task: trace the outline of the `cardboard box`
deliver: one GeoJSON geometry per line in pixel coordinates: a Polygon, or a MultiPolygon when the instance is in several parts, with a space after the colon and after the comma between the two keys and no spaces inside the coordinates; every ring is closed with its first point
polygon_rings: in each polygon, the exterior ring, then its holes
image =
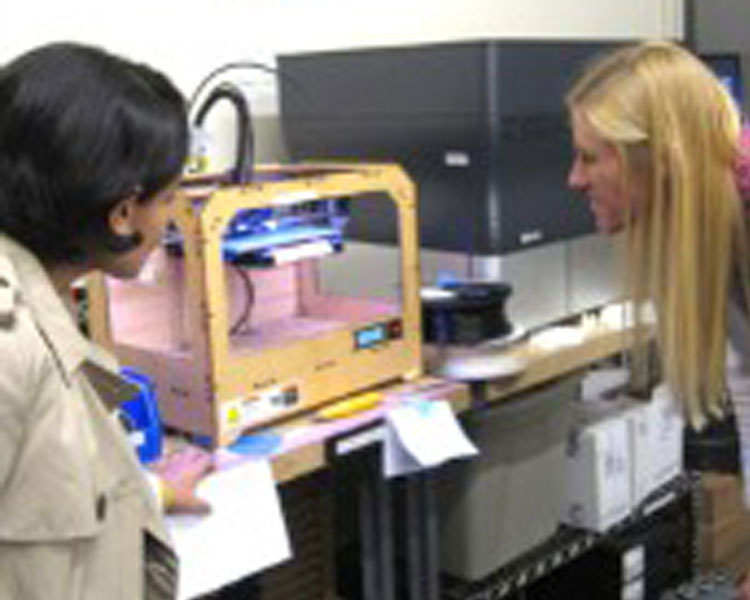
{"type": "Polygon", "coordinates": [[[734,581],[741,583],[750,573],[750,544],[746,544],[738,549],[723,562],[711,567],[724,569],[728,572],[734,581]]]}
{"type": "Polygon", "coordinates": [[[683,452],[684,420],[665,386],[661,386],[655,390],[650,402],[635,403],[628,416],[631,429],[631,441],[633,472],[633,482],[632,486],[634,507],[639,505],[651,494],[679,476],[683,470],[683,452]]]}
{"type": "Polygon", "coordinates": [[[650,400],[646,402],[613,393],[622,388],[623,375],[620,369],[594,371],[584,379],[584,396],[578,412],[581,423],[586,424],[614,418],[624,419],[629,429],[629,443],[631,458],[631,482],[632,506],[637,507],[651,494],[673,480],[683,472],[683,454],[684,420],[665,385],[658,387],[650,400]]]}
{"type": "Polygon", "coordinates": [[[700,499],[698,506],[698,515],[700,522],[708,526],[715,525],[728,519],[734,519],[746,516],[750,517],[750,513],[743,504],[742,487],[740,480],[733,475],[708,473],[702,476],[699,489],[700,499]]]}
{"type": "Polygon", "coordinates": [[[632,474],[630,433],[627,419],[619,415],[597,422],[587,424],[571,436],[567,451],[567,494],[562,522],[602,533],[626,518],[632,513],[632,474]]]}
{"type": "Polygon", "coordinates": [[[702,565],[716,567],[728,562],[742,549],[750,545],[750,516],[743,516],[734,518],[726,519],[715,525],[709,526],[702,525],[699,530],[699,557],[702,565]]]}

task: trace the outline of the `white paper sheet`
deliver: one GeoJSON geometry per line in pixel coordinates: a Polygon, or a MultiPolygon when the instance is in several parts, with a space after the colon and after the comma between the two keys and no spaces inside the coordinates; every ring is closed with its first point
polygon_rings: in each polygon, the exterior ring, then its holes
{"type": "Polygon", "coordinates": [[[391,477],[406,474],[425,468],[435,467],[451,459],[478,455],[478,449],[465,435],[448,402],[440,400],[436,401],[416,400],[389,411],[386,417],[386,430],[383,452],[383,466],[385,477],[391,477]]]}
{"type": "Polygon", "coordinates": [[[186,600],[213,590],[291,558],[291,548],[273,475],[268,461],[255,460],[224,469],[210,475],[199,484],[197,494],[211,504],[212,512],[205,516],[168,516],[167,521],[180,563],[180,579],[179,600],[186,600]]]}

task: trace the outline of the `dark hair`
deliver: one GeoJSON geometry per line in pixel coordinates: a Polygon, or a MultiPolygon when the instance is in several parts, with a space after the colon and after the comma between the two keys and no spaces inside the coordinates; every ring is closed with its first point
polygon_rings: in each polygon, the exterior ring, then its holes
{"type": "Polygon", "coordinates": [[[110,229],[107,218],[110,211],[119,201],[133,194],[146,203],[182,173],[188,145],[186,107],[183,97],[166,76],[143,64],[137,64],[94,47],[71,43],[53,43],[30,51],[0,69],[0,230],[25,246],[43,261],[54,263],[80,261],[91,251],[123,252],[139,243],[138,236],[122,238],[110,229]]]}

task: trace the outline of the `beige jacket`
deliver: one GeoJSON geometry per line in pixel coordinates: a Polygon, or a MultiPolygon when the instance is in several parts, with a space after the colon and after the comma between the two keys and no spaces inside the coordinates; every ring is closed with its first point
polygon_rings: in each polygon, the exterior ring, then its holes
{"type": "Polygon", "coordinates": [[[74,321],[35,256],[6,237],[0,235],[0,599],[5,600],[134,600],[157,597],[147,590],[144,581],[149,578],[144,560],[145,531],[164,544],[169,543],[159,510],[128,439],[81,370],[85,360],[112,370],[116,364],[80,334],[74,321]]]}

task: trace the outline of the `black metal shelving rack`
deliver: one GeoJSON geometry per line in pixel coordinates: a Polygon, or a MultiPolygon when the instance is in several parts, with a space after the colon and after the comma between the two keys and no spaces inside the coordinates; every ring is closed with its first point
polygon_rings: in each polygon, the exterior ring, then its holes
{"type": "Polygon", "coordinates": [[[686,501],[686,505],[691,514],[689,520],[692,529],[689,536],[691,541],[689,566],[685,575],[686,579],[692,577],[695,572],[697,558],[693,522],[695,503],[696,478],[690,475],[682,475],[649,496],[630,517],[607,532],[599,534],[563,526],[547,541],[481,580],[469,582],[446,576],[443,578],[441,595],[443,600],[500,600],[514,598],[535,583],[565,567],[577,559],[608,541],[615,539],[639,522],[680,500],[686,501]]]}

